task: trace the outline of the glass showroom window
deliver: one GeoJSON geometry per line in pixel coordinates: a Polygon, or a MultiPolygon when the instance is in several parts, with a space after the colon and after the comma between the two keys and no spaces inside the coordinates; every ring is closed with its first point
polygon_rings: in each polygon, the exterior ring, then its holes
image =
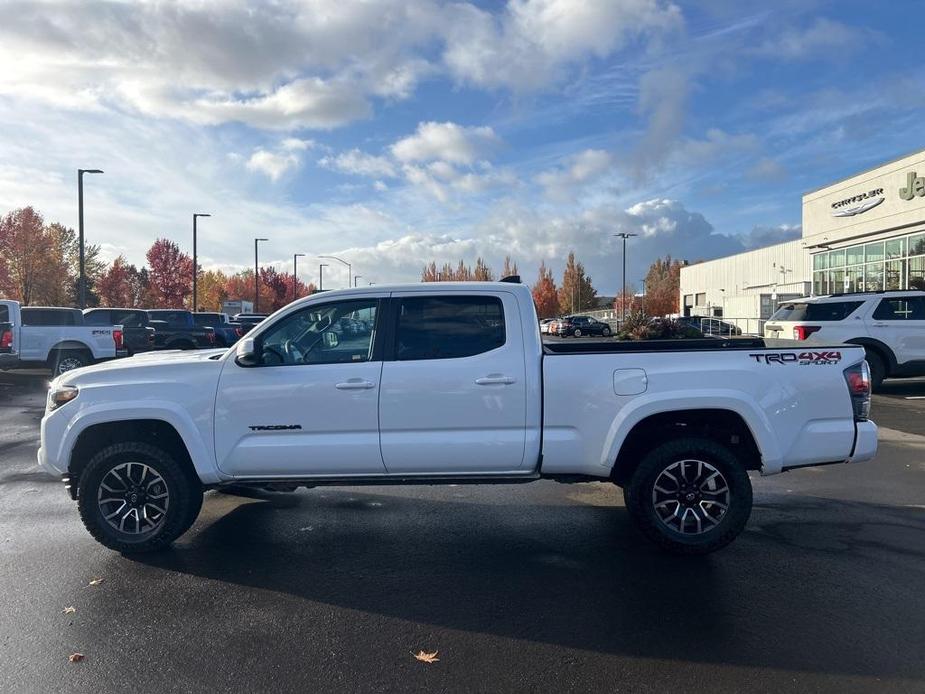
{"type": "Polygon", "coordinates": [[[905,288],[905,278],[904,280],[906,260],[892,260],[885,263],[885,270],[884,289],[891,290],[898,290],[905,288]]]}
{"type": "Polygon", "coordinates": [[[925,255],[925,234],[918,234],[913,236],[908,237],[909,248],[908,252],[908,256],[925,255]]]}
{"type": "Polygon", "coordinates": [[[911,289],[925,290],[925,256],[917,256],[919,257],[910,258],[908,262],[908,288],[911,289]]]}

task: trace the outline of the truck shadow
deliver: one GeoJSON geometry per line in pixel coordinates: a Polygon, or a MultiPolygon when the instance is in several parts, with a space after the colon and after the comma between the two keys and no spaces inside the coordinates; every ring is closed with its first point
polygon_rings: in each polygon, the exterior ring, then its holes
{"type": "Polygon", "coordinates": [[[479,503],[477,494],[466,500],[403,497],[355,490],[313,490],[276,499],[233,501],[231,512],[216,514],[212,497],[197,527],[169,553],[132,558],[147,565],[224,582],[289,594],[307,600],[453,629],[650,659],[723,664],[871,676],[925,677],[925,660],[908,656],[925,648],[921,587],[925,572],[925,521],[921,510],[791,496],[765,497],[755,510],[749,530],[725,551],[702,558],[678,558],[663,554],[638,535],[622,507],[517,503],[516,495],[505,504],[479,503]]]}

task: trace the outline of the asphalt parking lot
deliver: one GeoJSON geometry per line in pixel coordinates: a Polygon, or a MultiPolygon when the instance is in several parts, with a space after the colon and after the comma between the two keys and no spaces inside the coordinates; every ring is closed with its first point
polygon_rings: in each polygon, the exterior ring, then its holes
{"type": "Polygon", "coordinates": [[[35,462],[45,378],[0,372],[0,692],[342,691],[923,692],[925,684],[925,380],[889,382],[874,400],[872,416],[881,427],[881,451],[874,462],[852,466],[828,466],[755,480],[755,508],[748,529],[731,547],[705,558],[681,559],[663,555],[637,534],[627,518],[618,488],[604,484],[562,485],[547,481],[527,485],[316,489],[251,499],[209,493],[196,526],[168,552],[141,558],[125,558],[96,544],[84,530],[60,483],[39,472],[35,462]],[[411,657],[420,650],[438,652],[439,661],[428,665],[411,657]],[[86,656],[80,663],[67,661],[75,651],[86,656]]]}

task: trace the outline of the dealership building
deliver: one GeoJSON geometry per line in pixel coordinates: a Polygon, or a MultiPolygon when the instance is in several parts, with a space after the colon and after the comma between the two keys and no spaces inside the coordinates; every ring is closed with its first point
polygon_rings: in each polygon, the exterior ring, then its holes
{"type": "Polygon", "coordinates": [[[922,150],[804,194],[802,201],[802,238],[792,241],[681,268],[680,289],[681,310],[684,315],[719,318],[736,323],[746,332],[761,333],[761,327],[779,302],[801,296],[892,289],[925,289],[925,154],[922,150]]]}

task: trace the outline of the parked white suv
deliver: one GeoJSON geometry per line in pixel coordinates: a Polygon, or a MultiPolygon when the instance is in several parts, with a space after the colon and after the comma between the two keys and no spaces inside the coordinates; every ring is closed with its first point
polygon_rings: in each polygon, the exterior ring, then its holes
{"type": "Polygon", "coordinates": [[[864,346],[871,372],[873,388],[877,388],[885,378],[918,376],[925,375],[925,290],[857,293],[803,298],[782,303],[765,325],[765,337],[792,339],[813,344],[849,343],[864,346]]]}

